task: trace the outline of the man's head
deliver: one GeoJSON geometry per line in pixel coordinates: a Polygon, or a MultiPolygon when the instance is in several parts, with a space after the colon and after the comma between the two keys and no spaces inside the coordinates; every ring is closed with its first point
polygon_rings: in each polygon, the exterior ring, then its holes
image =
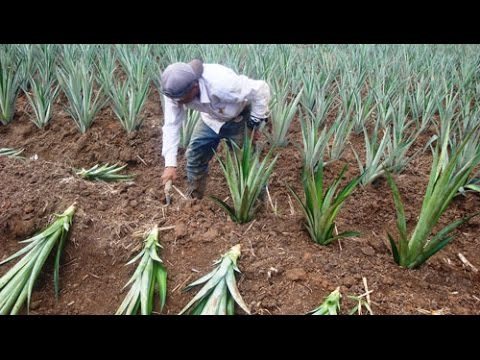
{"type": "Polygon", "coordinates": [[[169,65],[162,74],[161,79],[161,91],[164,95],[181,103],[188,103],[199,93],[198,80],[203,72],[203,64],[201,60],[196,59],[188,63],[179,62],[169,65]]]}

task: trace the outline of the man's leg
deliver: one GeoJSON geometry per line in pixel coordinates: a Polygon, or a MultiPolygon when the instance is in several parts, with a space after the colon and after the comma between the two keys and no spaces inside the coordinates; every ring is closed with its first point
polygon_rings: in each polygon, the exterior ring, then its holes
{"type": "Polygon", "coordinates": [[[186,152],[187,164],[186,169],[189,186],[186,195],[200,199],[203,197],[206,187],[208,172],[208,164],[218,146],[220,139],[219,135],[217,134],[211,129],[200,119],[196,125],[186,152]]]}
{"type": "MultiPolygon", "coordinates": [[[[230,141],[234,142],[241,148],[243,145],[246,128],[246,124],[250,116],[251,110],[251,106],[247,106],[242,112],[239,116],[239,120],[237,122],[233,121],[228,122],[222,127],[222,131],[220,133],[220,138],[225,138],[231,140],[227,143],[231,149],[230,141]]],[[[256,150],[261,150],[258,145],[254,137],[253,144],[256,150]]],[[[251,129],[248,129],[249,136],[254,136],[254,135],[251,129]]],[[[262,130],[258,129],[257,128],[256,133],[262,130]]]]}
{"type": "Polygon", "coordinates": [[[231,142],[234,142],[240,149],[243,146],[246,129],[246,124],[251,112],[251,106],[247,105],[244,109],[239,115],[237,119],[227,122],[222,128],[220,132],[220,138],[225,138],[230,149],[232,149],[231,142]]]}
{"type": "Polygon", "coordinates": [[[234,142],[240,149],[243,146],[246,128],[244,121],[236,122],[231,121],[224,124],[221,129],[219,136],[222,139],[226,139],[228,145],[231,150],[232,148],[231,142],[234,142]]]}

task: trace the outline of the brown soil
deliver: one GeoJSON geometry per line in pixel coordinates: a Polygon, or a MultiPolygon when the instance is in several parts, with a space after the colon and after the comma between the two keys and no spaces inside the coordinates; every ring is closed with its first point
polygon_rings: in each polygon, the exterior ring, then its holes
{"type": "MultiPolygon", "coordinates": [[[[276,215],[266,202],[252,223],[241,225],[233,223],[219,207],[207,198],[200,201],[183,201],[175,192],[173,204],[165,210],[163,189],[160,182],[163,160],[161,156],[161,109],[157,91],[153,91],[145,109],[146,120],[138,132],[130,135],[123,131],[110,108],[104,109],[86,134],[81,134],[60,104],[56,104],[54,118],[45,130],[39,130],[30,121],[24,97],[18,99],[16,119],[7,126],[0,126],[0,147],[25,148],[26,157],[38,155],[38,159],[25,161],[0,157],[0,260],[23,246],[17,242],[32,235],[48,223],[52,214],[62,212],[74,201],[78,202],[70,239],[66,246],[61,269],[61,294],[57,303],[54,296],[51,260],[36,286],[32,300],[31,314],[114,314],[125,294],[121,290],[133,272],[134,266],[123,266],[142,247],[142,238],[136,234],[150,229],[153,225],[166,226],[174,225],[175,229],[161,232],[162,256],[168,270],[168,295],[164,314],[177,314],[194,294],[180,291],[186,284],[211,270],[211,263],[234,244],[242,243],[242,255],[238,263],[242,273],[238,281],[240,292],[254,314],[302,314],[318,306],[324,297],[340,285],[343,296],[342,313],[346,313],[355,305],[347,296],[365,293],[362,277],[367,279],[374,314],[418,314],[429,312],[456,314],[480,314],[480,275],[460,261],[458,254],[463,254],[473,265],[480,267],[479,219],[475,219],[455,232],[455,240],[418,270],[405,270],[395,265],[386,241],[386,230],[395,234],[395,213],[390,189],[383,178],[363,189],[358,188],[339,213],[337,225],[339,231],[354,230],[362,233],[361,237],[345,239],[327,246],[315,245],[304,230],[302,217],[296,203],[292,215],[286,183],[300,190],[300,154],[292,143],[279,151],[280,156],[271,180],[270,192],[279,207],[276,215]],[[104,162],[128,164],[128,172],[136,175],[134,183],[114,183],[88,182],[73,176],[72,167],[88,167],[104,162]]],[[[395,178],[405,204],[409,227],[414,226],[428,178],[431,157],[428,152],[412,162],[405,172],[395,178]]],[[[455,199],[441,220],[441,225],[479,209],[479,196],[470,194],[455,199]]],[[[208,193],[224,199],[229,195],[218,163],[212,161],[208,193]]],[[[329,182],[347,161],[351,165],[346,180],[359,173],[354,156],[348,147],[344,160],[330,166],[325,172],[329,182]]],[[[181,157],[177,187],[186,189],[183,155],[181,157]]],[[[299,124],[295,122],[290,133],[291,142],[300,142],[299,124]]],[[[350,138],[356,149],[363,149],[362,135],[350,138]]],[[[428,138],[428,134],[417,140],[416,147],[422,146],[428,138]]],[[[0,266],[0,276],[12,265],[0,266]]]]}

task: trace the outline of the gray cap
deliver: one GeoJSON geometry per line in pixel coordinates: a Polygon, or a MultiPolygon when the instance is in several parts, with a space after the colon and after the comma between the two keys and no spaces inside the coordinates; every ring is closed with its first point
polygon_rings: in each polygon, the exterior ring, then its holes
{"type": "Polygon", "coordinates": [[[170,98],[180,98],[187,94],[190,90],[194,82],[200,78],[203,72],[203,64],[201,60],[196,59],[188,63],[177,62],[169,65],[164,71],[161,76],[161,92],[166,96],[170,98]]]}

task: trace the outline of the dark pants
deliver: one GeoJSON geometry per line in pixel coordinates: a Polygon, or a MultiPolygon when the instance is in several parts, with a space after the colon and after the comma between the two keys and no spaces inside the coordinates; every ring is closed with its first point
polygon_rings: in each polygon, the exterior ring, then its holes
{"type": "Polygon", "coordinates": [[[191,183],[202,178],[208,174],[208,162],[212,159],[221,139],[227,139],[234,142],[241,147],[243,143],[246,125],[246,120],[250,115],[250,108],[248,105],[245,110],[239,115],[243,119],[237,122],[231,121],[226,122],[222,127],[219,135],[209,127],[200,119],[196,125],[186,152],[187,164],[186,168],[188,181],[191,183]]]}

